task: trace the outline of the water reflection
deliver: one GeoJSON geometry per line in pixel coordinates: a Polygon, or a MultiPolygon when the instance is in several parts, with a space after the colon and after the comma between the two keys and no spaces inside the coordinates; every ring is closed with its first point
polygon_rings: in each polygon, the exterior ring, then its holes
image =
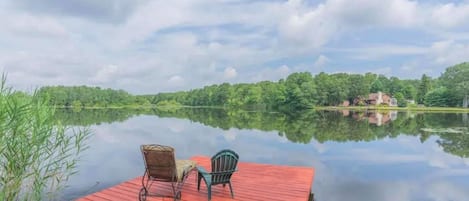
{"type": "Polygon", "coordinates": [[[143,165],[138,146],[145,143],[157,143],[170,145],[176,148],[177,158],[188,158],[194,155],[211,155],[221,149],[230,148],[239,152],[242,161],[295,165],[313,166],[317,170],[312,190],[320,200],[465,200],[469,195],[469,183],[468,134],[437,132],[428,129],[469,127],[462,114],[447,114],[397,113],[396,117],[379,126],[365,119],[357,120],[354,115],[370,117],[370,115],[349,111],[348,116],[340,112],[314,112],[285,114],[279,113],[232,111],[208,109],[181,109],[183,110],[165,111],[152,110],[126,111],[100,110],[77,114],[64,112],[58,117],[74,125],[92,125],[95,134],[91,140],[90,149],[80,165],[80,173],[71,180],[70,187],[66,193],[70,199],[108,187],[143,174],[143,165]],[[114,116],[120,122],[111,122],[114,116]]]}
{"type": "Polygon", "coordinates": [[[329,112],[325,111],[317,112],[312,111],[297,113],[251,112],[236,110],[231,110],[200,108],[194,109],[160,110],[153,109],[139,110],[122,109],[118,110],[83,110],[79,112],[73,112],[69,110],[61,110],[56,116],[69,125],[78,125],[82,126],[99,125],[103,123],[122,122],[132,117],[140,115],[154,115],[164,118],[173,118],[186,119],[212,127],[227,130],[232,128],[243,129],[254,129],[262,131],[274,131],[280,136],[285,136],[289,141],[297,143],[309,143],[313,138],[319,142],[336,141],[340,142],[355,141],[371,141],[388,137],[394,138],[402,134],[418,137],[422,142],[434,135],[440,138],[437,142],[446,151],[452,154],[463,157],[469,157],[469,121],[466,114],[450,113],[399,113],[395,111],[378,112],[374,111],[341,111],[329,112]],[[453,132],[455,129],[460,132],[453,132]]]}
{"type": "MultiPolygon", "coordinates": [[[[368,123],[373,124],[380,126],[391,122],[397,119],[397,111],[387,111],[383,112],[371,111],[366,111],[364,112],[353,112],[353,113],[352,117],[357,120],[366,120],[368,123]]],[[[343,111],[342,112],[343,116],[349,116],[351,111],[345,110],[343,111]]]]}

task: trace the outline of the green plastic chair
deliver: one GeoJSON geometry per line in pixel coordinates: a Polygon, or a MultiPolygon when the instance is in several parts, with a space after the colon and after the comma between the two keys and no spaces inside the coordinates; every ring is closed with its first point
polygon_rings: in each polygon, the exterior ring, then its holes
{"type": "Polygon", "coordinates": [[[224,149],[214,155],[211,159],[211,172],[206,171],[203,167],[197,166],[198,174],[198,184],[197,189],[200,190],[200,183],[202,178],[205,182],[207,187],[208,193],[208,200],[211,201],[211,186],[219,184],[223,184],[223,188],[227,184],[229,185],[232,199],[234,195],[232,188],[231,179],[232,174],[237,170],[237,165],[239,158],[238,154],[233,151],[228,149],[224,149]]]}

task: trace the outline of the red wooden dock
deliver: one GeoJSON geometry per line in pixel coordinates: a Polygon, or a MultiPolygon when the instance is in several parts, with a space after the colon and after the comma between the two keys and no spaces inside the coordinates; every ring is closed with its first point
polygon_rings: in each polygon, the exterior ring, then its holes
{"type": "MultiPolygon", "coordinates": [[[[308,201],[312,185],[314,173],[314,169],[310,167],[284,166],[243,162],[238,163],[238,171],[232,176],[232,184],[235,197],[231,199],[229,187],[227,185],[224,189],[222,185],[212,186],[212,201],[255,200],[283,201],[287,200],[292,201],[308,201]]],[[[141,177],[136,178],[78,199],[78,201],[128,201],[133,201],[138,200],[138,196],[141,185],[141,177]]],[[[207,190],[202,180],[200,192],[197,191],[196,172],[192,172],[187,179],[182,191],[182,201],[207,201],[207,190]]],[[[169,183],[158,182],[154,182],[149,193],[156,193],[166,195],[171,195],[171,188],[169,183]]],[[[191,158],[199,165],[204,167],[210,171],[210,158],[202,156],[196,156],[191,158]]],[[[173,198],[148,196],[147,201],[156,201],[173,200],[173,198]]]]}

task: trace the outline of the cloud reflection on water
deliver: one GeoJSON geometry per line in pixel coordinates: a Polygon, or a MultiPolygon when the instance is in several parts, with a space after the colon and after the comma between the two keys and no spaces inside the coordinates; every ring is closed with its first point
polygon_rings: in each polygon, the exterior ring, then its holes
{"type": "Polygon", "coordinates": [[[422,144],[417,137],[409,136],[402,136],[369,142],[328,142],[321,144],[314,140],[307,144],[299,144],[290,142],[276,132],[231,128],[225,131],[186,120],[173,118],[161,118],[154,116],[138,116],[119,123],[103,124],[91,127],[95,134],[90,140],[90,149],[85,152],[79,165],[79,173],[70,180],[70,187],[65,193],[70,198],[93,192],[141,175],[144,169],[139,147],[140,144],[155,143],[174,146],[177,158],[188,158],[195,155],[211,155],[224,148],[235,149],[240,155],[242,161],[291,165],[311,166],[315,168],[316,173],[313,185],[313,191],[319,200],[385,200],[463,200],[469,197],[469,193],[463,189],[469,189],[468,161],[444,152],[435,143],[435,139],[431,138],[422,144]]]}

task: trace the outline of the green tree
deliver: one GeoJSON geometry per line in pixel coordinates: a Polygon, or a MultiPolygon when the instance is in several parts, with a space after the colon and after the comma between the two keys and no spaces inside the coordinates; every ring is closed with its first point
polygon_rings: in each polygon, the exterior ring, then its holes
{"type": "Polygon", "coordinates": [[[123,90],[103,89],[98,87],[78,86],[46,86],[48,87],[43,87],[38,90],[38,96],[49,97],[49,101],[51,105],[62,106],[60,107],[78,106],[73,104],[74,102],[79,101],[81,105],[86,107],[101,106],[113,106],[130,105],[136,102],[136,98],[123,90]]]}
{"type": "Polygon", "coordinates": [[[77,100],[74,100],[72,103],[72,107],[75,108],[82,108],[82,104],[81,101],[77,100]]]}
{"type": "Polygon", "coordinates": [[[316,92],[315,85],[312,77],[309,72],[303,72],[301,73],[294,73],[288,76],[285,82],[286,90],[286,103],[291,107],[297,109],[302,109],[311,108],[315,105],[316,101],[314,95],[316,92]]]}
{"type": "Polygon", "coordinates": [[[250,105],[259,104],[261,103],[262,97],[262,88],[259,86],[255,84],[251,85],[249,85],[247,89],[246,98],[246,104],[250,105]]]}
{"type": "Polygon", "coordinates": [[[370,91],[370,86],[363,75],[355,74],[353,74],[349,76],[349,92],[348,97],[350,101],[359,96],[366,96],[370,91]]]}
{"type": "Polygon", "coordinates": [[[404,88],[404,86],[401,80],[400,80],[396,77],[392,77],[390,79],[390,83],[389,90],[388,92],[393,95],[395,95],[395,94],[400,92],[401,94],[404,88]]]}
{"type": "Polygon", "coordinates": [[[341,73],[329,75],[325,73],[321,72],[321,73],[317,75],[314,79],[316,86],[316,92],[315,96],[318,105],[337,105],[341,104],[344,100],[348,100],[349,98],[350,83],[349,74],[341,73]]]}
{"type": "Polygon", "coordinates": [[[262,100],[265,105],[269,108],[272,108],[277,109],[282,105],[285,103],[285,98],[286,100],[285,93],[285,87],[284,85],[280,83],[276,83],[268,81],[264,81],[259,83],[263,93],[262,100]]]}
{"type": "Polygon", "coordinates": [[[224,83],[217,87],[217,89],[213,95],[213,99],[214,105],[223,106],[226,104],[227,104],[228,100],[231,95],[231,85],[228,83],[224,83]]]}
{"type": "Polygon", "coordinates": [[[422,104],[424,103],[426,95],[432,88],[431,83],[431,78],[429,77],[425,74],[423,74],[420,81],[419,87],[417,91],[417,103],[422,104]]]}
{"type": "Polygon", "coordinates": [[[382,75],[379,75],[373,83],[371,87],[371,92],[375,93],[379,91],[386,93],[390,93],[391,84],[391,80],[389,80],[386,76],[382,75]],[[374,83],[374,87],[373,85],[374,83]]]}
{"type": "Polygon", "coordinates": [[[469,62],[465,62],[448,68],[446,70],[440,78],[442,85],[446,87],[453,96],[457,100],[453,101],[456,105],[451,106],[461,105],[465,107],[469,106],[468,105],[469,93],[469,62]]]}
{"type": "Polygon", "coordinates": [[[403,95],[405,99],[410,100],[415,100],[417,93],[417,91],[415,87],[410,84],[403,84],[404,86],[402,90],[401,91],[401,92],[403,95]]]}
{"type": "Polygon", "coordinates": [[[378,79],[374,81],[371,86],[370,91],[370,92],[375,93],[384,91],[384,87],[382,82],[378,79]]]}
{"type": "Polygon", "coordinates": [[[317,100],[317,105],[325,106],[330,104],[328,99],[330,91],[329,92],[329,87],[331,83],[331,80],[329,75],[323,72],[322,72],[317,75],[316,75],[314,79],[315,83],[317,89],[316,90],[315,96],[317,100]]]}
{"type": "Polygon", "coordinates": [[[337,73],[339,74],[335,74],[331,75],[331,81],[329,88],[328,104],[331,105],[338,105],[342,103],[343,101],[348,99],[349,89],[350,85],[349,83],[348,74],[342,73],[337,73]]]}
{"type": "Polygon", "coordinates": [[[443,87],[439,87],[427,93],[424,99],[424,104],[427,106],[433,106],[446,107],[450,105],[451,105],[450,98],[451,100],[450,96],[451,96],[447,88],[443,87]]]}
{"type": "Polygon", "coordinates": [[[404,96],[401,92],[397,92],[396,94],[395,92],[394,98],[396,98],[399,107],[405,107],[407,106],[407,102],[404,96]]]}

